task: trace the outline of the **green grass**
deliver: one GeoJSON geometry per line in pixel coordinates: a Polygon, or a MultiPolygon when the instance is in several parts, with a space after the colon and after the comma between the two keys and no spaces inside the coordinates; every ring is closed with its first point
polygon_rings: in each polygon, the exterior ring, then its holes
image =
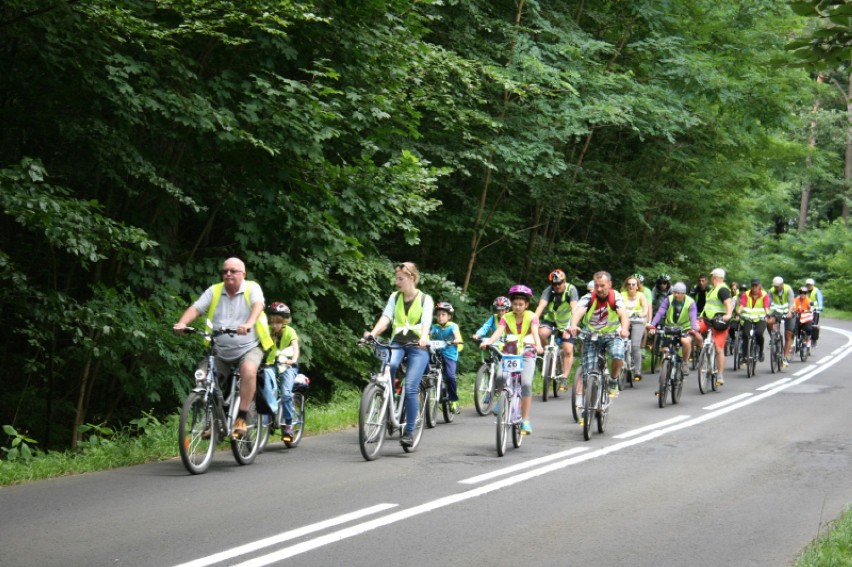
{"type": "Polygon", "coordinates": [[[852,566],[852,509],[847,509],[837,520],[830,525],[829,530],[826,534],[818,538],[805,548],[795,564],[796,567],[829,567],[852,566]]]}
{"type": "Polygon", "coordinates": [[[822,317],[828,318],[844,320],[852,320],[852,312],[828,308],[825,308],[822,313],[822,317]]]}

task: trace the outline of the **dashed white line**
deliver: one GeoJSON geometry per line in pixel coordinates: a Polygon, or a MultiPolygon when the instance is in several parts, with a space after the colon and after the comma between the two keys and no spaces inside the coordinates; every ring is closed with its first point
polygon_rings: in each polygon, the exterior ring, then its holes
{"type": "Polygon", "coordinates": [[[751,393],[744,393],[703,408],[701,409],[708,410],[714,410],[734,403],[747,398],[748,398],[754,395],[751,393]]]}
{"type": "MultiPolygon", "coordinates": [[[[784,378],[765,385],[757,389],[757,391],[764,391],[769,390],[775,387],[785,383],[791,380],[791,378],[784,378]]],[[[798,375],[799,373],[795,374],[798,375]]]]}

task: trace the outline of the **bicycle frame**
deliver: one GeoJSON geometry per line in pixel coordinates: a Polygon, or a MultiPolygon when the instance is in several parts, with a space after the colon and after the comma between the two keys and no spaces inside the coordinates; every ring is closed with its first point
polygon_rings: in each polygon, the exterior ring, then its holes
{"type": "Polygon", "coordinates": [[[609,381],[610,375],[607,363],[606,352],[602,345],[601,339],[611,335],[616,340],[623,340],[617,333],[611,333],[603,334],[595,332],[587,332],[581,334],[584,344],[584,348],[592,348],[595,352],[595,365],[592,371],[583,371],[583,394],[584,404],[582,424],[584,439],[588,441],[591,437],[591,422],[593,417],[597,422],[598,433],[603,433],[605,430],[608,411],[611,401],[609,394],[609,381]]]}
{"type": "Polygon", "coordinates": [[[665,408],[668,393],[671,392],[671,399],[673,404],[679,403],[682,390],[683,375],[681,369],[682,357],[681,353],[682,345],[683,329],[679,327],[665,327],[661,332],[661,371],[659,379],[659,386],[657,394],[659,408],[665,408]]]}

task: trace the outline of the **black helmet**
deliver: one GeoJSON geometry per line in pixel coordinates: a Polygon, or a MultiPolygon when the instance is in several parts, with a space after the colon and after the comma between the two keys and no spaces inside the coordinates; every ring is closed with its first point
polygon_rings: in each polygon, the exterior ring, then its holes
{"type": "Polygon", "coordinates": [[[267,316],[279,316],[285,318],[290,318],[291,316],[290,308],[285,304],[281,302],[274,302],[266,308],[266,312],[267,316]]]}
{"type": "Polygon", "coordinates": [[[499,296],[493,301],[492,308],[495,310],[506,310],[508,311],[511,307],[511,300],[507,297],[503,296],[499,296]]]}
{"type": "Polygon", "coordinates": [[[441,310],[445,311],[451,315],[454,313],[454,309],[452,305],[448,302],[440,302],[435,305],[435,311],[441,310]]]}
{"type": "Polygon", "coordinates": [[[665,283],[670,283],[671,279],[670,275],[668,274],[660,274],[657,278],[656,282],[658,283],[656,284],[665,283]]]}

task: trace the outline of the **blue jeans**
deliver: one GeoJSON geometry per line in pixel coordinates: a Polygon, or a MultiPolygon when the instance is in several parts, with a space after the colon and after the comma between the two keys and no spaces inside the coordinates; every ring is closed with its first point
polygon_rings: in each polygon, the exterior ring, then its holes
{"type": "Polygon", "coordinates": [[[291,425],[294,412],[293,397],[292,393],[293,389],[294,381],[298,371],[298,365],[288,367],[279,375],[279,390],[283,407],[283,413],[285,424],[291,425]]]}
{"type": "MultiPolygon", "coordinates": [[[[405,345],[404,348],[394,348],[391,353],[389,368],[391,377],[395,377],[398,368],[404,357],[407,357],[407,367],[405,379],[406,423],[405,433],[409,434],[413,432],[419,410],[419,389],[421,380],[429,361],[429,352],[415,344],[413,345],[405,345]]],[[[395,347],[403,347],[400,343],[391,343],[395,347]]]]}
{"type": "Polygon", "coordinates": [[[441,361],[449,402],[458,401],[456,373],[457,373],[457,361],[449,359],[441,355],[441,361]]]}

